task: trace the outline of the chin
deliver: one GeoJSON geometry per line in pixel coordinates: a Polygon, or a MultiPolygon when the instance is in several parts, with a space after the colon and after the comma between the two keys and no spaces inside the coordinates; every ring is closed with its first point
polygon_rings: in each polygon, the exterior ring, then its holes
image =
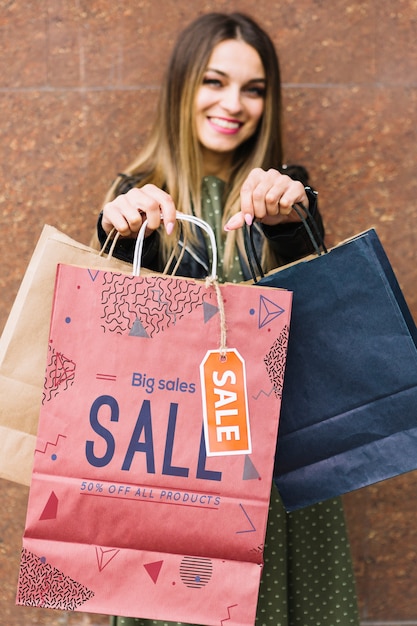
{"type": "Polygon", "coordinates": [[[243,142],[239,140],[232,141],[219,140],[213,141],[214,140],[209,141],[200,141],[201,145],[208,151],[222,153],[229,153],[234,152],[234,150],[243,142]]]}

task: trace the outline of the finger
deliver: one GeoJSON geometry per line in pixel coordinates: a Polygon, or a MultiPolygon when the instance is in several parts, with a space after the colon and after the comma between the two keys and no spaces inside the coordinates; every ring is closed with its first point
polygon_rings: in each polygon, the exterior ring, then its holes
{"type": "Polygon", "coordinates": [[[283,176],[280,172],[272,168],[267,171],[258,168],[252,171],[245,183],[244,191],[246,195],[245,200],[244,212],[249,213],[250,209],[253,213],[253,216],[260,220],[269,217],[275,218],[280,215],[281,209],[280,202],[286,186],[291,179],[287,176],[283,176]]]}
{"type": "Polygon", "coordinates": [[[241,204],[241,210],[244,216],[244,221],[249,225],[251,224],[255,216],[255,200],[259,205],[259,197],[254,198],[254,192],[261,182],[265,174],[263,170],[259,168],[256,168],[251,171],[241,188],[240,196],[241,204]]]}
{"type": "Polygon", "coordinates": [[[266,191],[265,202],[268,216],[287,215],[291,212],[293,204],[299,200],[299,198],[305,196],[304,188],[301,183],[292,179],[288,175],[283,175],[276,170],[270,169],[267,173],[267,179],[270,183],[270,188],[266,191]]]}
{"type": "Polygon", "coordinates": [[[175,205],[170,195],[153,185],[149,184],[141,188],[133,188],[106,205],[103,210],[103,226],[109,233],[113,226],[124,236],[132,236],[132,234],[137,234],[145,218],[147,221],[147,230],[152,231],[159,228],[162,217],[166,229],[169,235],[174,227],[176,216],[175,205]]]}
{"type": "MultiPolygon", "coordinates": [[[[301,182],[294,180],[287,176],[276,173],[277,176],[272,175],[270,179],[271,183],[271,188],[266,192],[265,201],[267,211],[267,215],[272,217],[278,215],[288,216],[292,211],[292,206],[298,202],[308,202],[304,187],[301,182]]],[[[273,174],[273,170],[267,172],[273,174]]]]}
{"type": "Polygon", "coordinates": [[[153,185],[149,184],[140,189],[144,195],[142,198],[141,210],[145,212],[148,222],[147,227],[153,230],[158,228],[162,219],[166,230],[168,234],[171,234],[174,228],[176,217],[176,209],[175,204],[171,196],[164,191],[153,185]]]}
{"type": "Polygon", "coordinates": [[[288,215],[291,211],[294,204],[298,203],[302,203],[303,205],[308,207],[309,203],[304,187],[301,182],[295,181],[291,181],[291,183],[286,189],[283,193],[280,199],[280,209],[281,213],[288,215]]]}
{"type": "Polygon", "coordinates": [[[281,206],[281,202],[283,195],[283,190],[281,182],[273,182],[269,188],[265,190],[265,195],[264,200],[266,211],[266,215],[274,217],[279,215],[283,211],[280,209],[285,209],[285,205],[281,206]]]}
{"type": "Polygon", "coordinates": [[[224,230],[228,232],[229,231],[236,230],[242,227],[245,223],[245,220],[247,224],[248,223],[246,218],[248,217],[244,215],[242,211],[240,211],[240,212],[232,216],[224,226],[224,230]]]}
{"type": "Polygon", "coordinates": [[[102,228],[108,233],[114,228],[123,236],[127,237],[138,231],[142,223],[142,219],[141,215],[137,209],[132,207],[125,196],[120,196],[113,201],[107,204],[103,207],[102,228]]]}

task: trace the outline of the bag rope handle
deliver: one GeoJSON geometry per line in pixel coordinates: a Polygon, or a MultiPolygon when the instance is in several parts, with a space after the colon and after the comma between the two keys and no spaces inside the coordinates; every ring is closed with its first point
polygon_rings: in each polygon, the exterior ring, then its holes
{"type": "Polygon", "coordinates": [[[106,253],[106,249],[111,240],[112,241],[111,245],[107,253],[107,258],[112,258],[114,250],[120,234],[114,227],[109,233],[103,245],[98,254],[98,256],[104,256],[106,253]]]}

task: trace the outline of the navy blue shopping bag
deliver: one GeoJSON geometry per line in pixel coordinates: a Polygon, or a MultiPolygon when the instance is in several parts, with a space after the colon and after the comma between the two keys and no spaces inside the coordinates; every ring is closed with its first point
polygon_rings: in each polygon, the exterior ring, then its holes
{"type": "Polygon", "coordinates": [[[389,261],[375,230],[370,229],[330,250],[274,272],[262,278],[259,285],[289,289],[294,292],[292,316],[276,456],[275,481],[286,509],[290,511],[417,469],[417,330],[389,261]]]}

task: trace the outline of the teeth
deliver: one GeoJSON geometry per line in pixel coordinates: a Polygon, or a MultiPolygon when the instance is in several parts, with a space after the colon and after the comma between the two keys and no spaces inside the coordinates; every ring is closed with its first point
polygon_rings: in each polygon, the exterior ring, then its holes
{"type": "Polygon", "coordinates": [[[232,129],[234,130],[239,128],[241,123],[237,122],[232,122],[224,119],[218,118],[211,118],[212,122],[217,125],[226,129],[232,129]]]}

